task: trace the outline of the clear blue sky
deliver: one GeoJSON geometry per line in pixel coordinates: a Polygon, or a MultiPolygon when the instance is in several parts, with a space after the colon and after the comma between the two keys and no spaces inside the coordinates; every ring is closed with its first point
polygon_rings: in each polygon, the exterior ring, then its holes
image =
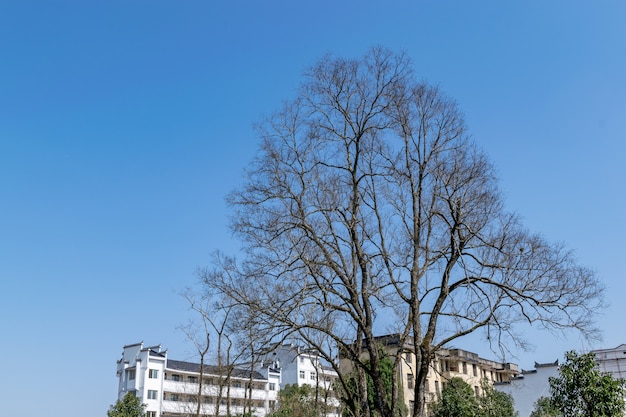
{"type": "MultiPolygon", "coordinates": [[[[228,234],[224,195],[239,183],[242,171],[258,146],[252,124],[294,95],[304,69],[327,52],[355,58],[375,44],[408,52],[418,74],[456,98],[466,115],[471,132],[497,166],[509,208],[518,212],[532,229],[575,250],[581,262],[595,269],[606,284],[609,307],[599,319],[605,341],[590,346],[575,335],[556,340],[550,334],[532,335],[536,350],[511,359],[525,368],[562,357],[564,350],[616,346],[625,342],[626,283],[624,279],[626,179],[626,6],[623,1],[526,0],[522,1],[165,1],[58,1],[0,0],[0,354],[2,366],[0,415],[33,417],[42,415],[72,417],[103,416],[116,398],[115,364],[123,345],[143,340],[149,344],[163,343],[177,359],[191,359],[191,350],[176,327],[191,317],[179,292],[195,282],[195,268],[207,264],[209,253],[218,247],[232,253],[238,247],[228,234]]],[[[478,343],[467,346],[484,356],[493,356],[478,343]]]]}

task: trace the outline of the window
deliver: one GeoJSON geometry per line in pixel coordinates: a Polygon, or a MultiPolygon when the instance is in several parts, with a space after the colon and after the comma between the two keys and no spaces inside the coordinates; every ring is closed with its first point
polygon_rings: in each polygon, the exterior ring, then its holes
{"type": "Polygon", "coordinates": [[[208,404],[213,404],[214,400],[213,397],[203,397],[203,403],[208,404]]]}
{"type": "Polygon", "coordinates": [[[434,382],[435,384],[435,391],[438,395],[440,393],[439,382],[440,381],[436,381],[434,382]]]}
{"type": "Polygon", "coordinates": [[[300,363],[304,363],[304,358],[305,357],[301,356],[300,356],[299,360],[300,358],[300,363]]]}
{"type": "Polygon", "coordinates": [[[478,386],[474,386],[475,395],[478,397],[480,394],[479,388],[478,386]]]}
{"type": "Polygon", "coordinates": [[[127,380],[134,380],[136,375],[136,373],[135,369],[129,369],[131,370],[126,370],[126,374],[127,380]]]}
{"type": "Polygon", "coordinates": [[[181,376],[177,374],[172,374],[171,376],[171,380],[174,381],[181,381],[181,376]]]}
{"type": "Polygon", "coordinates": [[[299,371],[299,378],[301,379],[305,379],[305,371],[299,371]]]}
{"type": "Polygon", "coordinates": [[[269,389],[270,391],[274,391],[275,389],[275,383],[269,383],[269,389]]]}
{"type": "Polygon", "coordinates": [[[146,417],[156,417],[156,411],[147,411],[146,413],[146,417]]]}
{"type": "Polygon", "coordinates": [[[157,399],[157,391],[155,390],[148,390],[148,394],[147,395],[148,399],[157,399]]]}
{"type": "Polygon", "coordinates": [[[311,372],[310,375],[310,379],[314,381],[316,380],[316,374],[315,372],[311,372]]]}
{"type": "Polygon", "coordinates": [[[463,374],[467,374],[467,364],[466,362],[462,362],[462,364],[463,374]]]}
{"type": "Polygon", "coordinates": [[[407,352],[405,356],[406,358],[406,363],[412,363],[412,354],[409,352],[407,352]]]}
{"type": "Polygon", "coordinates": [[[409,389],[413,389],[414,387],[414,378],[412,374],[407,374],[407,386],[409,389]]]}
{"type": "Polygon", "coordinates": [[[188,378],[188,382],[191,383],[198,383],[198,378],[195,376],[189,376],[188,378]]]}
{"type": "Polygon", "coordinates": [[[236,388],[241,388],[241,381],[234,381],[232,384],[233,387],[236,388]]]}
{"type": "Polygon", "coordinates": [[[477,368],[476,364],[473,364],[472,366],[473,376],[476,377],[477,375],[477,368]]]}
{"type": "Polygon", "coordinates": [[[156,369],[149,369],[149,373],[148,377],[152,379],[154,379],[158,378],[158,370],[156,369]]]}
{"type": "Polygon", "coordinates": [[[170,400],[173,401],[181,401],[182,399],[181,395],[173,393],[171,394],[170,395],[170,400]]]}

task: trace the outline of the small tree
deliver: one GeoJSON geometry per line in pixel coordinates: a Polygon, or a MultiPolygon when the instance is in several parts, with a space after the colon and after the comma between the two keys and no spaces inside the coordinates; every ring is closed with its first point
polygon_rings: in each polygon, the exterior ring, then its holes
{"type": "Polygon", "coordinates": [[[615,379],[610,374],[600,372],[593,353],[579,355],[574,350],[565,354],[566,361],[560,368],[558,377],[549,378],[550,389],[552,397],[550,401],[554,407],[562,416],[571,417],[622,417],[624,412],[624,391],[625,381],[621,379],[615,379]]]}
{"type": "Polygon", "coordinates": [[[552,403],[551,399],[548,397],[541,397],[534,403],[534,409],[530,416],[531,417],[559,417],[559,413],[552,403]]]}
{"type": "Polygon", "coordinates": [[[113,405],[110,408],[107,412],[107,417],[145,417],[145,404],[141,404],[139,399],[136,396],[129,392],[122,398],[124,399],[119,400],[113,405]]]}
{"type": "Polygon", "coordinates": [[[431,417],[477,417],[478,405],[474,392],[470,385],[460,378],[456,377],[451,379],[447,385],[443,388],[441,398],[431,407],[431,417]]]}
{"type": "Polygon", "coordinates": [[[487,381],[483,381],[482,386],[482,395],[476,397],[472,387],[460,378],[454,377],[444,388],[440,399],[431,408],[431,417],[517,417],[518,413],[514,410],[512,397],[508,394],[497,391],[487,381]]]}
{"type": "Polygon", "coordinates": [[[482,384],[482,388],[483,394],[478,397],[479,417],[515,417],[519,415],[514,408],[513,400],[510,394],[508,394],[495,390],[492,385],[485,380],[482,384]]]}
{"type": "Polygon", "coordinates": [[[275,412],[271,414],[271,417],[317,417],[325,415],[325,410],[319,409],[314,397],[315,395],[313,387],[306,385],[299,386],[296,384],[288,384],[279,393],[279,407],[275,412]]]}

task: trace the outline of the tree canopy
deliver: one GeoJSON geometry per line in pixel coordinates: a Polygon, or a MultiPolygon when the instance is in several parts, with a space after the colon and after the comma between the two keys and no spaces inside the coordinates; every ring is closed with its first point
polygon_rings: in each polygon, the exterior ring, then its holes
{"type": "Polygon", "coordinates": [[[306,384],[299,386],[296,384],[287,384],[279,393],[279,408],[268,417],[325,417],[330,410],[330,407],[326,401],[324,401],[312,386],[306,384]]]}
{"type": "Polygon", "coordinates": [[[534,403],[534,408],[529,417],[558,417],[562,415],[559,412],[554,406],[551,401],[550,397],[541,397],[534,403]]]}
{"type": "Polygon", "coordinates": [[[514,409],[513,401],[510,395],[495,390],[492,385],[485,381],[481,386],[483,391],[477,396],[471,386],[460,378],[454,377],[445,386],[441,393],[440,397],[435,403],[431,405],[430,417],[517,417],[518,413],[514,409]]]}
{"type": "Polygon", "coordinates": [[[505,209],[494,168],[480,148],[471,140],[460,107],[436,87],[416,79],[408,56],[375,47],[359,59],[325,57],[307,71],[297,97],[259,123],[260,150],[245,172],[244,183],[227,198],[232,211],[230,228],[243,245],[243,260],[217,254],[213,265],[201,273],[208,294],[218,293],[228,298],[228,307],[237,306],[263,344],[296,337],[316,350],[339,374],[338,384],[346,391],[354,372],[345,375],[336,360],[338,354],[356,370],[357,386],[349,402],[353,416],[397,416],[399,390],[394,378],[390,397],[386,391],[376,331],[382,327],[397,332],[399,348],[392,359],[395,373],[406,348],[415,354],[414,416],[423,415],[427,372],[436,350],[469,333],[483,329],[486,340],[506,350],[508,343],[525,343],[514,326],[524,323],[553,330],[577,329],[587,334],[593,332],[592,320],[602,301],[602,288],[593,272],[578,264],[569,250],[525,229],[517,215],[505,209]]]}
{"type": "Polygon", "coordinates": [[[509,394],[497,390],[490,384],[485,381],[482,384],[482,393],[477,397],[478,407],[478,417],[517,417],[518,413],[515,411],[513,399],[509,394]]]}
{"type": "Polygon", "coordinates": [[[478,417],[478,402],[472,387],[460,378],[454,377],[445,386],[442,391],[439,400],[431,406],[431,417],[478,417]]]}
{"type": "Polygon", "coordinates": [[[625,408],[624,397],[625,380],[613,378],[610,374],[600,372],[593,353],[581,354],[571,351],[565,354],[566,361],[559,369],[559,375],[549,379],[551,396],[549,401],[550,407],[558,411],[561,416],[572,417],[623,417],[625,408]]]}
{"type": "Polygon", "coordinates": [[[113,405],[110,408],[107,412],[107,417],[145,417],[146,414],[144,410],[146,405],[140,403],[140,400],[133,393],[129,392],[120,400],[119,400],[113,405]]]}

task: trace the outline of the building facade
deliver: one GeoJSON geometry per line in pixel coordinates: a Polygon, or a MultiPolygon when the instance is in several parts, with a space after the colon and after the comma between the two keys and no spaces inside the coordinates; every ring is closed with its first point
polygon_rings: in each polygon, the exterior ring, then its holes
{"type": "Polygon", "coordinates": [[[122,398],[130,391],[146,406],[147,417],[182,417],[195,415],[199,402],[201,415],[206,416],[243,414],[249,411],[255,416],[263,417],[273,411],[276,406],[281,379],[280,369],[271,362],[256,370],[229,367],[229,368],[204,365],[201,370],[200,364],[169,359],[167,352],[162,350],[160,345],[144,347],[143,343],[124,346],[121,359],[117,362],[118,390],[118,399],[122,398]]]}

